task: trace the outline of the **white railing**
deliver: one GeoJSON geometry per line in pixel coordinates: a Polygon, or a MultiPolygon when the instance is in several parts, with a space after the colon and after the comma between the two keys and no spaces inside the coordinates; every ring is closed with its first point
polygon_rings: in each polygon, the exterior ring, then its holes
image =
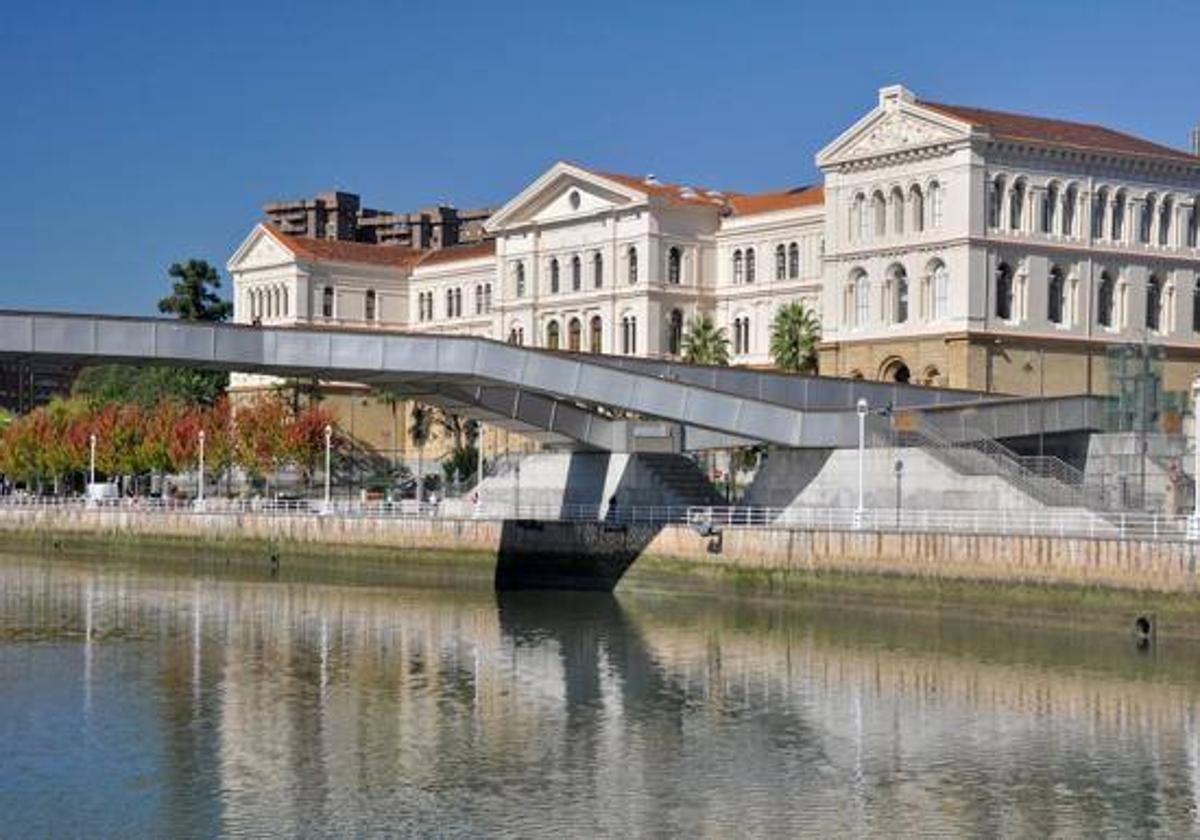
{"type": "Polygon", "coordinates": [[[1102,515],[1084,510],[937,510],[825,508],[793,507],[789,508],[697,506],[618,506],[609,508],[593,505],[515,505],[504,502],[472,503],[468,497],[435,502],[408,500],[398,502],[333,500],[328,506],[321,500],[215,499],[199,501],[142,498],[90,501],[80,498],[0,496],[0,515],[5,511],[91,511],[99,513],[130,513],[204,515],[261,515],[287,517],[337,517],[351,519],[445,519],[593,522],[615,525],[686,525],[705,535],[731,528],[785,528],[802,530],[855,531],[882,533],[946,533],[968,535],[1082,537],[1104,539],[1175,541],[1188,540],[1188,517],[1143,513],[1111,513],[1102,515]]]}

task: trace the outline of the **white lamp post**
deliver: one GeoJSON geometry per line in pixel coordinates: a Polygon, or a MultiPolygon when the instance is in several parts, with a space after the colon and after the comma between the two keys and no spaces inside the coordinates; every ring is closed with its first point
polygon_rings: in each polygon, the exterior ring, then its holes
{"type": "Polygon", "coordinates": [[[482,505],[481,485],[484,475],[484,452],[483,448],[484,434],[484,427],[481,421],[477,425],[477,468],[475,492],[475,505],[478,512],[482,505]]]}
{"type": "Polygon", "coordinates": [[[89,480],[89,485],[94,485],[96,480],[95,471],[96,473],[96,455],[97,437],[93,432],[89,437],[90,457],[89,480]]]}
{"type": "Polygon", "coordinates": [[[327,514],[331,512],[331,448],[333,432],[331,425],[326,425],[324,430],[325,442],[325,476],[324,499],[324,512],[327,514]]]}
{"type": "Polygon", "coordinates": [[[864,526],[865,512],[865,427],[869,406],[866,398],[861,398],[857,401],[858,427],[858,446],[859,450],[858,467],[858,502],[855,514],[855,527],[860,528],[864,526]]]}
{"type": "Polygon", "coordinates": [[[203,508],[205,500],[205,446],[206,434],[203,429],[198,432],[199,456],[198,504],[198,508],[203,508]]]}
{"type": "Polygon", "coordinates": [[[1194,438],[1193,442],[1194,452],[1194,471],[1193,475],[1194,499],[1193,513],[1188,522],[1188,539],[1193,540],[1200,540],[1200,376],[1196,376],[1192,383],[1194,427],[1194,438]]]}

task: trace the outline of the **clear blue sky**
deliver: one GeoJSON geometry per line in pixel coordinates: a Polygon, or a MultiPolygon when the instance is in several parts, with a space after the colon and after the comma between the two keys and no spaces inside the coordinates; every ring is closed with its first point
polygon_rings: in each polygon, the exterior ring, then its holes
{"type": "Polygon", "coordinates": [[[0,21],[0,306],[147,314],[166,289],[165,268],[171,261],[196,256],[222,265],[259,215],[261,202],[337,187],[359,192],[370,205],[402,210],[442,200],[463,206],[503,202],[557,158],[733,189],[761,189],[815,181],[814,152],[873,104],[878,86],[900,81],[930,99],[1100,122],[1180,147],[1200,117],[1200,4],[1193,2],[820,3],[648,2],[535,3],[169,2],[11,0],[0,21]]]}

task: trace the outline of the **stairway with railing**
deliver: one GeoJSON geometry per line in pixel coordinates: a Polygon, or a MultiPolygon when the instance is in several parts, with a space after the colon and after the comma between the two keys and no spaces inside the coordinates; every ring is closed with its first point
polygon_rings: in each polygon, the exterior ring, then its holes
{"type": "Polygon", "coordinates": [[[960,439],[950,439],[925,418],[919,418],[916,423],[889,432],[892,445],[918,448],[962,475],[994,475],[1047,507],[1079,507],[1099,512],[1113,510],[1113,502],[1103,488],[1088,481],[1083,472],[1054,456],[1022,456],[982,432],[959,426],[960,439]]]}

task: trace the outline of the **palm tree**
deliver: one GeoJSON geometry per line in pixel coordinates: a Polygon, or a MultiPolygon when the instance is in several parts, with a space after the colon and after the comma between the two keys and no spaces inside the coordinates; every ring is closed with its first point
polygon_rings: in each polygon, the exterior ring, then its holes
{"type": "Polygon", "coordinates": [[[818,370],[818,356],[816,346],[820,339],[821,326],[816,314],[802,302],[794,301],[783,305],[777,312],[773,321],[770,348],[770,353],[775,364],[781,370],[793,373],[816,374],[818,370]]]}
{"type": "Polygon", "coordinates": [[[401,442],[399,438],[398,419],[398,409],[403,400],[403,396],[398,389],[390,386],[377,386],[372,390],[372,394],[376,399],[389,407],[392,417],[392,442],[393,448],[392,459],[393,471],[397,469],[401,446],[401,442]]]}
{"type": "Polygon", "coordinates": [[[723,328],[717,328],[710,314],[702,314],[694,317],[689,321],[682,340],[682,357],[684,362],[692,364],[713,365],[728,365],[730,360],[729,341],[723,328]]]}
{"type": "Polygon", "coordinates": [[[424,479],[423,462],[424,448],[430,439],[432,432],[434,408],[420,403],[413,403],[409,433],[410,439],[418,451],[418,463],[416,497],[418,502],[423,500],[423,489],[424,479]]]}

